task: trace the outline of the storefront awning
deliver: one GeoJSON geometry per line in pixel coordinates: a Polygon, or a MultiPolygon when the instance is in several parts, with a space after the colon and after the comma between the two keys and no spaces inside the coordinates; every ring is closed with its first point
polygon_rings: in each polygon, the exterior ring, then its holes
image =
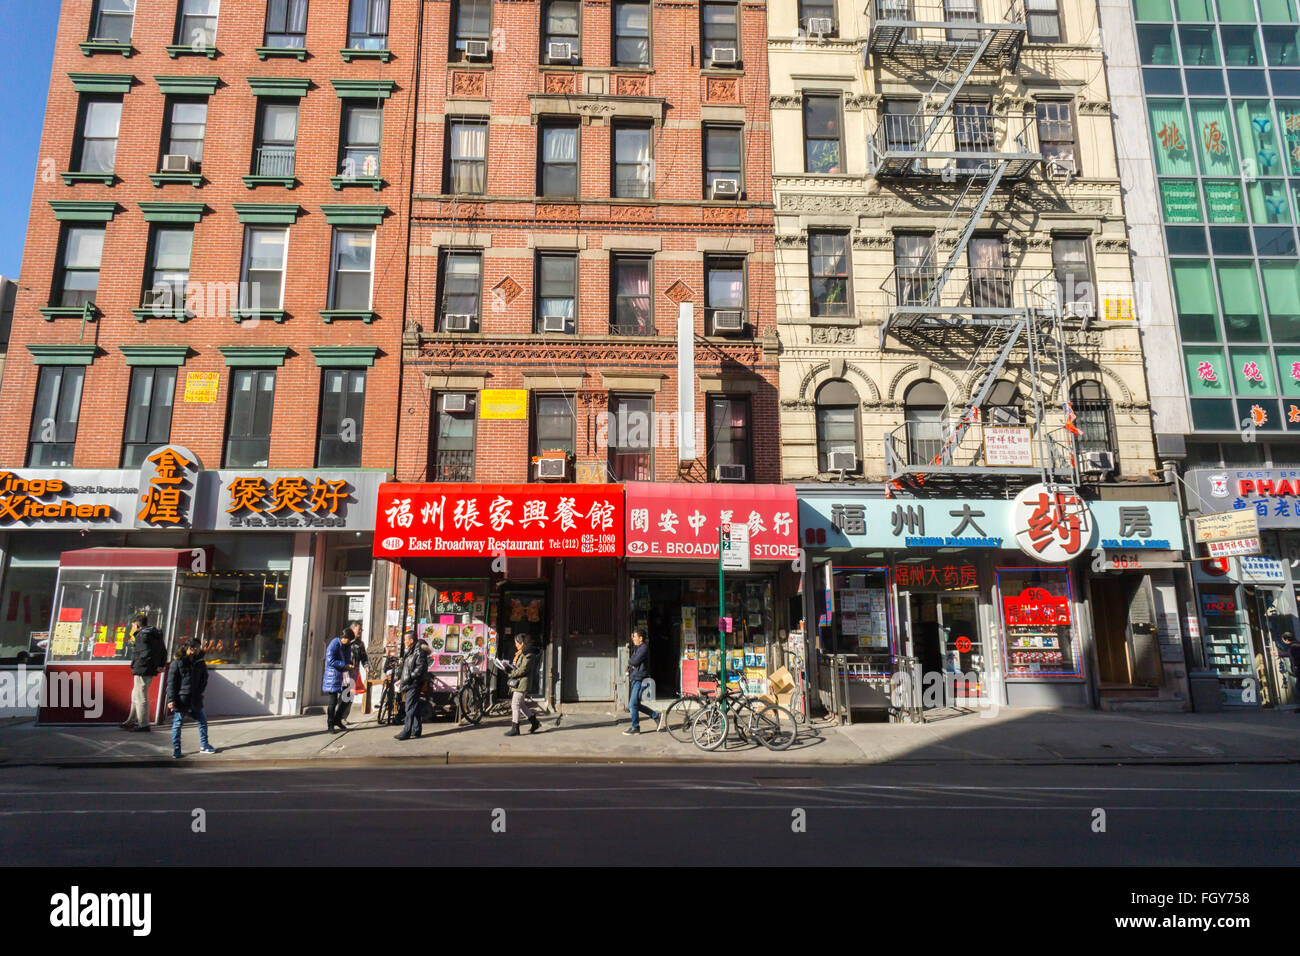
{"type": "Polygon", "coordinates": [[[752,560],[794,560],[798,554],[797,501],[793,486],[773,485],[660,483],[627,483],[626,487],[626,553],[630,557],[698,559],[717,560],[720,524],[738,522],[748,525],[752,560]]]}

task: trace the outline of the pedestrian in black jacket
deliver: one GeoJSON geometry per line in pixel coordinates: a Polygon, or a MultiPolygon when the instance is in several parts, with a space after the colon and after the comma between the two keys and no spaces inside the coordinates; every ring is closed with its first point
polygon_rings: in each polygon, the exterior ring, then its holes
{"type": "Polygon", "coordinates": [[[181,743],[181,731],[184,717],[187,713],[198,723],[201,754],[215,754],[216,750],[209,744],[207,719],[203,707],[203,700],[208,678],[207,668],[200,642],[196,640],[177,648],[168,678],[167,701],[168,710],[173,714],[172,729],[173,758],[182,758],[181,743]]]}
{"type": "Polygon", "coordinates": [[[640,702],[646,681],[650,678],[650,666],[649,647],[642,632],[638,629],[633,629],[631,636],[633,645],[629,659],[629,708],[631,715],[631,726],[624,731],[624,735],[631,735],[640,733],[639,719],[642,713],[656,720],[656,732],[664,727],[662,716],[640,702]]]}
{"type": "Polygon", "coordinates": [[[403,729],[394,739],[401,740],[420,737],[422,733],[422,724],[420,716],[420,691],[428,671],[428,645],[421,641],[417,643],[414,629],[408,629],[404,636],[405,651],[400,668],[398,689],[404,697],[405,720],[403,729]]]}
{"type": "Polygon", "coordinates": [[[147,612],[140,612],[135,615],[131,626],[132,654],[130,667],[133,675],[133,689],[130,714],[120,726],[126,730],[149,731],[151,723],[148,712],[148,687],[152,680],[165,666],[167,655],[162,633],[156,628],[149,625],[147,612]]]}

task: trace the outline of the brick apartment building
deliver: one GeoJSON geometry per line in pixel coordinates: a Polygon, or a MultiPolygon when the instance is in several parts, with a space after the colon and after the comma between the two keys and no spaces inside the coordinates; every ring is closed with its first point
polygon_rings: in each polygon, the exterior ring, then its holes
{"type": "Polygon", "coordinates": [[[417,0],[66,0],[63,5],[0,409],[0,466],[12,475],[3,500],[13,502],[39,478],[62,477],[67,487],[31,497],[50,507],[36,517],[24,506],[7,512],[0,535],[4,572],[3,654],[36,653],[53,604],[63,610],[81,599],[69,589],[54,593],[61,553],[86,547],[206,549],[202,574],[180,574],[180,589],[114,580],[103,606],[70,609],[83,623],[54,636],[48,661],[81,666],[123,658],[122,623],[143,606],[177,633],[203,634],[214,668],[212,711],[291,713],[318,697],[323,644],[350,617],[369,619],[375,489],[395,461],[417,39],[417,0]],[[187,475],[177,497],[166,476],[178,460],[187,475]],[[167,507],[153,508],[148,495],[168,493],[167,507]],[[163,445],[180,457],[157,458],[163,445]]]}
{"type": "MultiPolygon", "coordinates": [[[[415,148],[398,477],[437,497],[439,483],[454,482],[524,498],[550,478],[575,483],[626,483],[626,506],[635,518],[644,482],[657,482],[667,502],[650,520],[677,515],[684,540],[717,548],[718,502],[744,516],[760,488],[780,480],[765,2],[641,2],[618,0],[456,0],[425,4],[415,148]],[[685,315],[695,358],[679,379],[679,322],[685,315]],[[677,440],[684,416],[694,442],[677,440]]],[[[698,577],[713,574],[707,561],[540,557],[508,560],[506,569],[448,554],[402,560],[412,576],[406,611],[419,623],[439,620],[449,594],[490,594],[480,610],[504,641],[525,630],[564,654],[548,654],[546,694],[569,699],[611,699],[623,673],[616,665],[616,640],[638,623],[663,640],[655,674],[671,690],[683,644],[680,607],[697,605],[716,642],[716,580],[709,612],[698,577]]],[[[731,600],[753,599],[756,633],[774,636],[774,566],[750,580],[737,575],[731,600]]],[[[466,601],[464,621],[478,622],[466,601]]]]}

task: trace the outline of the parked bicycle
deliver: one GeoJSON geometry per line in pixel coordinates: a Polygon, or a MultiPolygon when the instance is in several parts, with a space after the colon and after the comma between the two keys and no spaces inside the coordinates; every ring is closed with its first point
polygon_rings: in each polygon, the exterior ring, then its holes
{"type": "Polygon", "coordinates": [[[383,687],[376,714],[377,723],[382,726],[404,722],[403,706],[396,688],[400,658],[387,656],[384,661],[382,673],[383,679],[383,687]]]}
{"type": "Polygon", "coordinates": [[[711,702],[712,698],[698,694],[681,695],[664,711],[664,719],[667,732],[676,740],[683,743],[691,743],[693,724],[698,714],[711,702]]]}
{"type": "Polygon", "coordinates": [[[794,687],[790,694],[789,709],[796,721],[802,724],[808,723],[810,719],[808,684],[808,676],[803,656],[797,651],[790,648],[787,652],[787,666],[794,681],[794,687]]]}
{"type": "Polygon", "coordinates": [[[769,750],[785,751],[797,740],[798,730],[793,714],[786,707],[766,702],[761,703],[737,690],[728,690],[718,698],[712,699],[699,711],[692,722],[692,740],[701,750],[714,751],[724,744],[731,729],[735,729],[742,741],[753,739],[769,750]]]}
{"type": "Polygon", "coordinates": [[[482,667],[483,657],[479,650],[461,655],[459,662],[459,675],[458,690],[456,695],[458,720],[465,720],[474,725],[478,724],[484,716],[501,716],[509,712],[509,699],[498,696],[496,692],[496,672],[482,667]]]}

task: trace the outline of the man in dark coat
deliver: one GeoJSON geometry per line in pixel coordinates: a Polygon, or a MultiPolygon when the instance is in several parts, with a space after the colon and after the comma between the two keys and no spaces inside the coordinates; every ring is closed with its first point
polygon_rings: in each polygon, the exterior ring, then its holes
{"type": "Polygon", "coordinates": [[[402,660],[398,688],[404,697],[405,721],[403,731],[396,735],[395,740],[405,740],[422,735],[422,725],[419,713],[420,709],[420,691],[428,670],[428,646],[422,642],[417,642],[414,630],[408,629],[404,636],[405,653],[402,660]]]}
{"type": "Polygon", "coordinates": [[[633,645],[629,659],[629,707],[632,722],[630,727],[624,731],[624,735],[634,735],[640,732],[639,720],[642,713],[656,720],[656,731],[661,730],[664,724],[662,716],[641,703],[641,697],[645,687],[645,682],[651,677],[649,647],[642,632],[638,629],[634,629],[631,636],[633,645]]]}
{"type": "Polygon", "coordinates": [[[177,648],[167,684],[167,706],[172,715],[172,741],[174,758],[182,758],[181,743],[181,731],[185,714],[189,714],[196,722],[199,730],[201,754],[215,754],[216,750],[210,745],[208,737],[208,725],[203,705],[208,675],[201,644],[197,639],[177,648]]]}
{"type": "Polygon", "coordinates": [[[166,664],[166,650],[162,633],[156,628],[149,625],[147,612],[140,612],[135,615],[131,627],[132,644],[131,671],[133,675],[133,689],[130,715],[120,726],[126,730],[149,731],[151,723],[148,712],[148,689],[152,680],[166,664]]]}

